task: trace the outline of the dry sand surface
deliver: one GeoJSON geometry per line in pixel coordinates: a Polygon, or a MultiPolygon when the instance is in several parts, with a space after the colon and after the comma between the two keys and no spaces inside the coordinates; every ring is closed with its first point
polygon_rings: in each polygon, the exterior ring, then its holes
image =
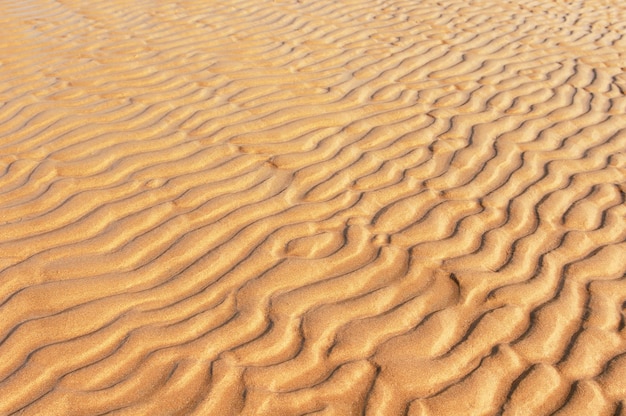
{"type": "Polygon", "coordinates": [[[0,0],[0,415],[519,415],[626,415],[626,5],[616,0],[238,0],[0,0]]]}

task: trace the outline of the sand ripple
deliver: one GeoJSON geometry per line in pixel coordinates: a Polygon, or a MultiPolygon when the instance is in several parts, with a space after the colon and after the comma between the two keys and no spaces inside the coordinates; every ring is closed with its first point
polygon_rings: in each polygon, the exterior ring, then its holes
{"type": "Polygon", "coordinates": [[[350,415],[581,415],[624,415],[626,407],[626,7],[610,1],[374,0],[152,1],[0,0],[0,281],[0,414],[32,415],[350,415]]]}

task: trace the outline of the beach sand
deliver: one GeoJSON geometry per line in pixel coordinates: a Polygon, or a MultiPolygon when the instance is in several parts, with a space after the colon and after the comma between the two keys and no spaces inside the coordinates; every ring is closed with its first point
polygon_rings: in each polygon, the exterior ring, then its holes
{"type": "Polygon", "coordinates": [[[389,0],[96,0],[0,0],[0,415],[549,415],[626,415],[626,6],[617,1],[389,0]]]}

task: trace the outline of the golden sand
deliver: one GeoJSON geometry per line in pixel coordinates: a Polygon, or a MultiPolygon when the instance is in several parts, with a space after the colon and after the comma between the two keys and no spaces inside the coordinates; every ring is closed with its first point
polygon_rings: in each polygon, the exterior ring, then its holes
{"type": "Polygon", "coordinates": [[[273,0],[0,0],[0,415],[470,415],[626,415],[626,4],[607,0],[273,0]]]}

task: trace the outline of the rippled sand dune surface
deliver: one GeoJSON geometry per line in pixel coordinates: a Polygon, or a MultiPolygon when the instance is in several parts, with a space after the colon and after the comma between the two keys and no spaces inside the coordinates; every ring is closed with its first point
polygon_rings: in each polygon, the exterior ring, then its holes
{"type": "Polygon", "coordinates": [[[0,415],[549,415],[626,415],[626,3],[607,0],[94,0],[0,0],[0,415]]]}

